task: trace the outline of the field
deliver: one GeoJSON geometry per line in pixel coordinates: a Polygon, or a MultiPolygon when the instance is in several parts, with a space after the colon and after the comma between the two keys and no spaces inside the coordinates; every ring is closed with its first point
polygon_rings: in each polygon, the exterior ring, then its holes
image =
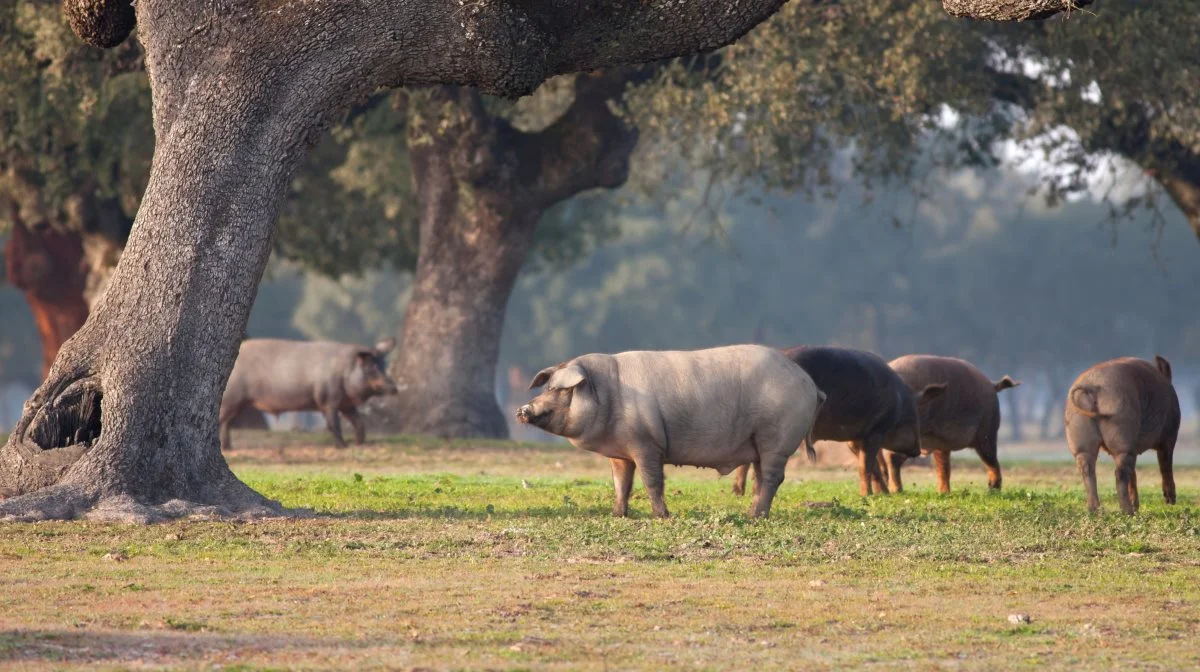
{"type": "Polygon", "coordinates": [[[753,522],[716,472],[682,468],[668,471],[669,521],[650,520],[648,502],[638,485],[630,519],[613,520],[607,461],[562,446],[391,440],[338,452],[321,435],[243,434],[229,461],[245,480],[288,506],[313,509],[313,517],[245,523],[191,521],[144,527],[80,522],[0,525],[0,667],[39,669],[74,667],[508,669],[843,669],[852,665],[884,669],[1200,669],[1200,467],[1179,467],[1180,505],[1164,506],[1153,456],[1144,456],[1139,471],[1143,512],[1133,519],[1118,514],[1108,457],[1103,460],[1103,513],[1088,515],[1073,464],[1008,459],[1003,493],[989,495],[973,454],[956,459],[951,496],[933,493],[928,468],[906,471],[906,493],[862,499],[848,469],[794,462],[769,520],[753,522]]]}

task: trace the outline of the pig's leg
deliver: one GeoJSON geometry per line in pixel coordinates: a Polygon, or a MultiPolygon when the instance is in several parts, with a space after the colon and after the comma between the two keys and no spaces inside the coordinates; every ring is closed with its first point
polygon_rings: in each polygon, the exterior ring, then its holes
{"type": "Polygon", "coordinates": [[[1095,512],[1099,509],[1100,503],[1097,491],[1095,466],[1096,464],[1097,452],[1083,451],[1075,455],[1078,468],[1084,483],[1087,495],[1087,504],[1089,511],[1095,512]]]}
{"type": "Polygon", "coordinates": [[[886,464],[888,480],[888,490],[892,493],[898,493],[902,492],[901,472],[901,467],[906,458],[903,454],[890,451],[883,451],[881,454],[882,458],[886,460],[886,464]]]}
{"type": "Polygon", "coordinates": [[[778,489],[784,480],[787,462],[790,456],[786,451],[777,450],[769,453],[760,453],[759,467],[756,474],[756,498],[752,516],[756,518],[768,518],[773,501],[778,489]]]}
{"type": "Polygon", "coordinates": [[[748,466],[753,469],[753,485],[751,502],[748,516],[755,517],[762,495],[763,485],[761,462],[757,460],[748,466]]]}
{"type": "Polygon", "coordinates": [[[611,458],[612,473],[615,492],[615,497],[612,512],[613,517],[626,517],[628,512],[628,502],[632,487],[636,466],[633,461],[616,458],[611,458]]]}
{"type": "Polygon", "coordinates": [[[1116,458],[1116,484],[1118,497],[1122,512],[1130,516],[1137,512],[1137,506],[1130,495],[1132,489],[1136,488],[1135,475],[1136,455],[1130,452],[1124,452],[1118,453],[1114,451],[1116,458]]]}
{"type": "Polygon", "coordinates": [[[736,496],[743,496],[745,493],[745,486],[749,464],[739,466],[734,472],[734,478],[732,486],[732,493],[736,496]]]}
{"type": "Polygon", "coordinates": [[[1091,419],[1076,414],[1066,418],[1065,430],[1068,446],[1077,463],[1087,494],[1087,504],[1089,511],[1095,512],[1100,508],[1100,502],[1097,492],[1095,467],[1101,444],[1099,429],[1091,419]]]}
{"type": "Polygon", "coordinates": [[[333,436],[335,443],[338,448],[345,448],[346,446],[341,430],[340,419],[337,407],[330,406],[323,409],[322,410],[328,429],[333,436]]]}
{"type": "Polygon", "coordinates": [[[656,455],[652,456],[643,455],[640,459],[635,455],[635,467],[641,471],[643,483],[651,502],[652,512],[655,517],[662,518],[670,517],[664,498],[664,472],[661,458],[656,455]]]}
{"type": "Polygon", "coordinates": [[[951,458],[950,451],[946,450],[935,450],[930,454],[933,460],[937,481],[938,492],[942,494],[946,494],[950,492],[950,472],[951,468],[950,464],[951,458]]]}
{"type": "Polygon", "coordinates": [[[241,410],[241,406],[236,405],[223,406],[220,411],[219,420],[221,449],[226,452],[232,448],[231,437],[231,426],[233,421],[241,410]]]}
{"type": "Polygon", "coordinates": [[[886,494],[887,491],[880,471],[879,458],[879,453],[881,449],[882,437],[871,435],[859,443],[857,452],[859,461],[860,489],[860,494],[864,496],[872,494],[872,487],[876,494],[886,494]]]}
{"type": "Polygon", "coordinates": [[[1158,462],[1162,480],[1162,488],[1164,500],[1167,504],[1176,504],[1176,490],[1172,467],[1173,461],[1173,452],[1175,440],[1172,438],[1170,444],[1162,444],[1157,450],[1158,462]]]}
{"type": "Polygon", "coordinates": [[[1138,493],[1137,478],[1136,468],[1130,473],[1129,495],[1134,511],[1140,510],[1140,501],[1138,493]]]}
{"type": "Polygon", "coordinates": [[[847,444],[851,452],[856,456],[858,463],[858,472],[860,484],[860,496],[866,496],[871,494],[871,490],[870,473],[866,463],[866,452],[861,442],[857,441],[852,441],[847,444]]]}
{"type": "Polygon", "coordinates": [[[1001,489],[1002,481],[1001,469],[998,461],[996,443],[993,439],[991,442],[984,443],[976,447],[976,451],[980,458],[987,468],[988,474],[988,486],[990,490],[997,490],[1001,489]]]}
{"type": "Polygon", "coordinates": [[[356,408],[352,406],[341,409],[341,414],[345,416],[352,426],[356,444],[361,445],[365,444],[365,424],[362,419],[356,408]]]}

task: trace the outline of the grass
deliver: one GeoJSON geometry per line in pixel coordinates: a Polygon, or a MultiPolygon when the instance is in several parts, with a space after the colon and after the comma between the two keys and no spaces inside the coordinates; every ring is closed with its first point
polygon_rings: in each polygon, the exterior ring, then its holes
{"type": "Polygon", "coordinates": [[[1176,669],[1200,667],[1200,468],[1179,469],[1180,505],[1165,507],[1152,459],[1141,470],[1142,513],[1133,519],[1117,514],[1109,463],[1104,466],[1103,513],[1089,516],[1071,464],[1005,463],[1005,491],[990,495],[972,458],[955,461],[954,493],[937,496],[925,468],[907,471],[909,488],[903,495],[862,499],[848,470],[793,465],[769,521],[747,519],[748,500],[732,496],[713,472],[679,468],[668,472],[669,521],[650,520],[644,493],[635,489],[632,519],[613,520],[607,461],[559,446],[395,440],[340,452],[312,437],[246,434],[229,458],[241,477],[272,498],[322,514],[310,519],[241,523],[192,521],[145,527],[78,522],[0,525],[0,665],[26,668],[101,667],[265,668],[598,669],[694,668],[837,669],[854,666],[932,669],[1176,669]],[[1010,623],[1014,614],[1027,614],[1031,622],[1010,623]]]}

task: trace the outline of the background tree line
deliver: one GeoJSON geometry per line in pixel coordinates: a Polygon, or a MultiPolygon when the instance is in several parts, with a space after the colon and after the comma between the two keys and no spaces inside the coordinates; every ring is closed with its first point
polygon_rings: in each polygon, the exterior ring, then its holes
{"type": "MultiPolygon", "coordinates": [[[[696,346],[731,341],[842,342],[892,355],[910,351],[957,352],[992,367],[1071,371],[1102,356],[1156,347],[1189,358],[1191,253],[1182,224],[1198,227],[1200,175],[1194,82],[1200,26],[1185,0],[1106,4],[1089,17],[1086,31],[1061,20],[1019,27],[955,22],[936,3],[893,0],[880,3],[792,3],[744,41],[710,56],[553,80],[516,104],[449,87],[381,95],[355,110],[322,141],[294,182],[277,237],[277,257],[308,275],[263,292],[249,331],[368,340],[395,329],[402,343],[392,369],[411,391],[374,415],[392,429],[454,435],[506,432],[491,393],[497,364],[527,366],[586,350],[696,346]],[[1123,189],[1068,203],[1105,164],[1121,167],[1123,189]],[[1029,185],[994,167],[1018,148],[1039,161],[1038,184],[1029,185]],[[619,197],[576,194],[629,183],[619,197]],[[1143,225],[1167,241],[1153,248],[1143,225]]],[[[103,53],[80,45],[59,17],[57,3],[20,0],[0,10],[0,226],[7,228],[6,277],[27,296],[47,362],[86,315],[127,234],[153,151],[148,92],[136,42],[103,53]]],[[[29,360],[27,332],[5,338],[14,372],[29,360]]]]}

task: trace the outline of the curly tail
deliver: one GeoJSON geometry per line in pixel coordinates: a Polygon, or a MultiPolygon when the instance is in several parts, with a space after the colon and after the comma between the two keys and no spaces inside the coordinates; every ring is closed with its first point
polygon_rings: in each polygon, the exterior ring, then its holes
{"type": "Polygon", "coordinates": [[[1019,386],[1021,383],[1015,380],[1006,374],[1001,380],[994,382],[995,391],[998,392],[1019,386]]]}
{"type": "MultiPolygon", "coordinates": [[[[812,428],[811,426],[805,437],[806,454],[810,463],[815,465],[817,461],[817,457],[812,436],[812,428]]],[[[814,413],[813,420],[813,424],[815,427],[816,420],[819,416],[822,407],[827,399],[827,395],[822,391],[818,390],[818,399],[817,406],[814,413]]]]}
{"type": "Polygon", "coordinates": [[[1098,408],[1098,388],[1087,386],[1074,387],[1069,391],[1067,399],[1070,406],[1073,410],[1081,415],[1091,418],[1096,418],[1107,417],[1106,414],[1101,413],[1098,408]]]}

